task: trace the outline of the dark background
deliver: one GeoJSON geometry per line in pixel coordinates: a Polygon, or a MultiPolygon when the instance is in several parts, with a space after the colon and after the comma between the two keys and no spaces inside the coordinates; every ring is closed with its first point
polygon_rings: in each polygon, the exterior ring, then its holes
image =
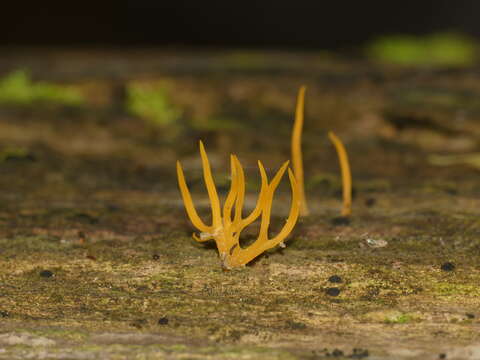
{"type": "Polygon", "coordinates": [[[204,1],[188,0],[165,1],[161,0],[125,0],[121,1],[99,1],[92,3],[81,1],[67,1],[51,4],[47,2],[3,1],[0,7],[0,45],[27,46],[71,46],[86,45],[135,46],[238,47],[265,48],[341,49],[359,45],[381,34],[401,33],[420,34],[444,30],[454,30],[480,37],[480,1],[421,1],[369,1],[341,0],[333,1],[311,0],[204,1]]]}

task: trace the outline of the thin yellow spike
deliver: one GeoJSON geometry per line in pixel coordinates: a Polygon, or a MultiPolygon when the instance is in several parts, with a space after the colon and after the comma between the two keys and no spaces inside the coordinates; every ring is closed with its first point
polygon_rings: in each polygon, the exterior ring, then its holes
{"type": "Polygon", "coordinates": [[[289,164],[289,161],[286,161],[281,167],[276,174],[269,185],[266,195],[264,199],[264,203],[262,211],[262,216],[259,235],[259,240],[266,239],[268,238],[268,228],[270,223],[271,207],[273,200],[273,196],[276,189],[279,184],[282,177],[289,164]]]}
{"type": "Polygon", "coordinates": [[[304,185],[303,160],[301,147],[302,137],[302,133],[304,118],[304,103],[306,87],[302,85],[299,90],[296,107],[295,120],[292,133],[291,146],[291,153],[293,170],[299,190],[299,194],[301,203],[300,214],[303,216],[309,215],[309,211],[306,199],[304,185]]]}
{"type": "Polygon", "coordinates": [[[235,202],[238,192],[238,179],[236,165],[235,160],[235,156],[231,154],[230,158],[231,174],[231,185],[230,190],[225,201],[223,211],[223,215],[224,227],[230,226],[232,221],[231,216],[231,211],[235,202]]]}
{"type": "Polygon", "coordinates": [[[244,203],[245,193],[245,180],[244,171],[242,166],[240,162],[236,156],[234,156],[234,160],[236,168],[237,174],[238,191],[237,194],[235,208],[235,212],[234,223],[238,224],[241,220],[242,216],[242,211],[244,203]]]}
{"type": "Polygon", "coordinates": [[[284,240],[290,233],[293,229],[297,221],[299,215],[301,203],[300,200],[298,186],[295,177],[293,173],[289,167],[288,174],[292,191],[291,208],[289,215],[284,226],[277,236],[270,240],[269,241],[269,248],[273,247],[284,240]]]}
{"type": "Polygon", "coordinates": [[[342,179],[343,201],[343,205],[341,213],[342,216],[350,216],[352,211],[352,180],[349,162],[347,153],[345,148],[341,140],[331,131],[327,134],[334,145],[339,159],[341,170],[342,179]]]}
{"type": "Polygon", "coordinates": [[[258,161],[258,164],[261,177],[261,187],[257,202],[255,207],[253,211],[246,218],[242,220],[239,226],[238,231],[240,231],[249,224],[255,221],[260,215],[264,206],[264,198],[266,194],[268,186],[268,181],[265,169],[261,161],[258,161]]]}
{"type": "Polygon", "coordinates": [[[192,198],[190,192],[186,183],[181,164],[178,160],[176,164],[178,182],[184,203],[187,214],[194,226],[198,228],[201,232],[210,232],[212,228],[206,225],[200,218],[194,206],[192,198]]]}
{"type": "Polygon", "coordinates": [[[200,148],[200,153],[202,161],[204,178],[205,183],[210,201],[212,211],[212,215],[213,227],[216,228],[222,225],[221,217],[220,204],[217,192],[211,171],[210,164],[202,141],[199,142],[200,148]]]}

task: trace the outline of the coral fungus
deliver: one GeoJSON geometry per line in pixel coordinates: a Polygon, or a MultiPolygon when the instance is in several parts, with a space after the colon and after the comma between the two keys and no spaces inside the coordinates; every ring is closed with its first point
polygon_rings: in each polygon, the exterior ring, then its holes
{"type": "Polygon", "coordinates": [[[351,215],[352,197],[352,180],[348,157],[345,147],[341,141],[333,132],[329,132],[328,135],[331,141],[334,145],[339,159],[341,170],[342,179],[343,199],[343,205],[341,213],[342,216],[347,216],[351,215]]]}
{"type": "Polygon", "coordinates": [[[209,161],[203,144],[200,140],[200,153],[202,161],[204,178],[211,206],[212,224],[208,225],[201,220],[193,204],[192,198],[187,186],[180,162],[177,160],[177,173],[179,185],[185,206],[187,214],[194,226],[200,230],[200,235],[193,234],[195,241],[202,242],[213,239],[216,243],[223,267],[228,269],[245,265],[265,251],[278,245],[284,246],[283,242],[293,229],[298,218],[300,207],[300,201],[298,185],[292,171],[288,168],[288,174],[292,192],[292,198],[290,212],[285,224],[278,234],[270,240],[268,236],[268,230],[270,222],[272,202],[274,194],[288,166],[288,161],[283,164],[269,184],[263,164],[258,161],[261,178],[261,187],[259,196],[255,207],[247,217],[242,216],[245,194],[245,178],[243,169],[238,159],[234,154],[230,156],[231,169],[231,186],[222,209],[211,171],[209,161]],[[255,242],[246,248],[240,247],[240,234],[243,229],[260,217],[261,216],[259,235],[255,242]],[[232,218],[232,209],[234,213],[232,218]]]}
{"type": "MultiPolygon", "coordinates": [[[[299,90],[296,107],[294,124],[292,132],[291,145],[291,155],[295,178],[298,184],[300,201],[300,214],[304,216],[309,214],[304,187],[304,182],[303,159],[301,146],[304,117],[305,92],[307,87],[301,86],[299,90]]],[[[343,199],[342,216],[349,216],[351,213],[352,195],[352,181],[347,152],[342,142],[333,132],[329,132],[328,135],[336,149],[340,164],[342,177],[343,199]]]]}
{"type": "Polygon", "coordinates": [[[301,206],[300,211],[301,215],[309,215],[309,210],[307,205],[304,187],[303,160],[301,148],[303,123],[304,121],[304,102],[306,87],[302,86],[299,91],[297,101],[295,116],[295,120],[292,135],[291,143],[292,161],[295,177],[298,183],[301,206]]]}

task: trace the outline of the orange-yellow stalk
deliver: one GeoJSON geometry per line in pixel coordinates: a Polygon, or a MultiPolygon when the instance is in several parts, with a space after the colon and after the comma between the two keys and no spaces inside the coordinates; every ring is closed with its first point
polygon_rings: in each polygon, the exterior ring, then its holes
{"type": "Polygon", "coordinates": [[[204,178],[211,205],[212,219],[212,224],[208,225],[203,222],[196,212],[190,193],[185,180],[181,164],[177,160],[177,174],[179,186],[187,214],[194,226],[200,230],[200,235],[193,234],[193,238],[197,241],[202,242],[213,239],[216,243],[223,267],[228,269],[245,265],[265,251],[278,245],[282,246],[285,239],[293,229],[298,218],[300,205],[298,187],[292,171],[288,168],[288,174],[292,191],[292,201],[289,215],[284,226],[277,236],[271,239],[268,238],[268,230],[270,221],[271,209],[274,193],[288,167],[288,161],[284,163],[271,182],[269,183],[265,170],[261,162],[258,162],[261,178],[261,189],[256,206],[246,218],[241,217],[245,194],[245,179],[243,169],[236,155],[231,155],[230,159],[231,167],[231,186],[222,210],[211,172],[209,161],[202,142],[200,142],[200,152],[202,161],[204,178]],[[252,223],[261,216],[260,232],[256,241],[247,248],[241,248],[239,243],[241,231],[247,226],[252,223]]]}
{"type": "Polygon", "coordinates": [[[303,160],[301,147],[302,137],[302,133],[304,118],[304,102],[306,87],[302,86],[299,90],[296,107],[295,120],[292,133],[291,146],[291,153],[293,170],[298,186],[299,195],[301,204],[300,209],[300,214],[304,216],[309,214],[309,211],[306,199],[304,185],[303,160]]]}
{"type": "Polygon", "coordinates": [[[347,153],[345,147],[341,141],[332,131],[327,134],[334,145],[339,159],[341,170],[342,181],[343,197],[343,205],[341,213],[342,216],[350,216],[352,209],[352,180],[349,162],[347,153]]]}

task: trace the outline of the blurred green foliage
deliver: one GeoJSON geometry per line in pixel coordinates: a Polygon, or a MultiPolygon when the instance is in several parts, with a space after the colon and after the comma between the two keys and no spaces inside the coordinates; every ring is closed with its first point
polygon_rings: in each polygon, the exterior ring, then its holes
{"type": "Polygon", "coordinates": [[[31,155],[28,149],[21,147],[6,147],[8,148],[1,149],[0,152],[0,162],[2,162],[13,159],[25,159],[30,157],[31,155]]]}
{"type": "Polygon", "coordinates": [[[155,126],[162,126],[169,125],[177,121],[182,114],[182,110],[172,104],[169,99],[166,87],[160,84],[156,84],[155,86],[143,84],[131,84],[127,86],[127,108],[129,112],[146,120],[151,124],[155,126]]]}
{"type": "Polygon", "coordinates": [[[438,33],[425,36],[395,35],[382,37],[375,40],[367,46],[366,51],[368,56],[374,60],[386,63],[402,65],[431,65],[454,66],[466,66],[474,63],[477,58],[477,43],[472,39],[467,36],[461,34],[446,32],[448,33],[438,33]]]}
{"type": "Polygon", "coordinates": [[[409,314],[401,314],[401,315],[390,317],[385,318],[385,323],[390,324],[405,324],[413,321],[414,320],[415,320],[413,316],[409,314]]]}
{"type": "Polygon", "coordinates": [[[83,104],[85,100],[79,92],[70,87],[43,82],[32,82],[27,71],[23,70],[17,70],[0,79],[0,103],[6,104],[27,105],[37,102],[54,103],[77,106],[83,104]]]}

